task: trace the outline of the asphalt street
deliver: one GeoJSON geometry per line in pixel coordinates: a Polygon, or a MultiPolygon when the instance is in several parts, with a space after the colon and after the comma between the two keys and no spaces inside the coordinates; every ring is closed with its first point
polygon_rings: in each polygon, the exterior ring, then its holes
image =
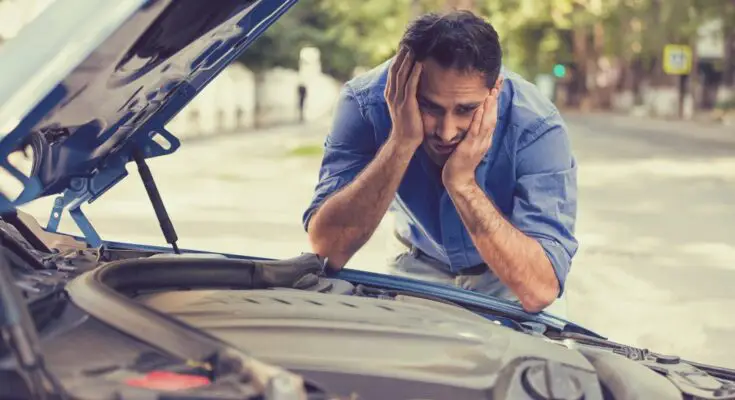
{"type": "MultiPolygon", "coordinates": [[[[566,114],[573,146],[579,165],[579,209],[577,229],[581,247],[573,265],[568,285],[568,318],[621,342],[696,360],[735,368],[735,189],[735,127],[706,129],[692,123],[664,123],[603,115],[566,114]]],[[[179,234],[181,247],[273,257],[290,257],[308,249],[300,215],[310,200],[320,161],[319,147],[328,128],[327,120],[304,127],[284,127],[186,143],[177,153],[149,163],[179,234]]],[[[165,243],[134,166],[129,168],[131,176],[85,210],[104,239],[161,245],[165,243]]],[[[382,272],[390,253],[390,225],[387,219],[364,249],[350,261],[349,267],[382,272]]],[[[53,199],[44,199],[25,208],[45,223],[53,199]]],[[[77,233],[68,215],[62,223],[62,230],[77,233]]]]}

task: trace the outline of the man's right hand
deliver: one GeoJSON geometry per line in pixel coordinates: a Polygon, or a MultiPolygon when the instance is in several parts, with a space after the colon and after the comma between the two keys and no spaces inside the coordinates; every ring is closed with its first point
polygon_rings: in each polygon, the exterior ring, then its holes
{"type": "Polygon", "coordinates": [[[390,137],[402,146],[406,146],[414,150],[422,143],[424,135],[422,122],[417,99],[417,91],[419,79],[422,69],[422,64],[415,61],[414,57],[407,48],[403,46],[390,67],[385,89],[385,94],[393,126],[390,137]]]}

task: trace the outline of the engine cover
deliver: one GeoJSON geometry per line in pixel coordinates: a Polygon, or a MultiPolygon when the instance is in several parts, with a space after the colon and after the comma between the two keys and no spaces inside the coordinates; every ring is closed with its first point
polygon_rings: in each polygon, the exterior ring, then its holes
{"type": "Polygon", "coordinates": [[[593,367],[582,354],[553,342],[512,330],[461,308],[425,300],[411,302],[293,290],[196,290],[150,294],[138,300],[151,307],[169,314],[237,346],[258,358],[302,374],[329,392],[345,396],[359,394],[359,398],[400,399],[412,398],[513,399],[602,399],[601,389],[593,367]]]}

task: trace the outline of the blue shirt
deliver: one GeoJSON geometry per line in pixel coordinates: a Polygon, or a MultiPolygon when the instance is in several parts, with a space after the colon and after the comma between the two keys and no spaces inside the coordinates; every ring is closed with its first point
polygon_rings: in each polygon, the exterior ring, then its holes
{"type": "MultiPolygon", "coordinates": [[[[533,85],[516,74],[503,69],[504,83],[499,97],[498,120],[490,149],[476,170],[476,181],[494,204],[515,227],[540,243],[551,262],[562,289],[578,246],[574,233],[577,205],[577,166],[571,150],[566,126],[557,108],[533,85]]],[[[389,63],[387,62],[347,82],[341,91],[332,128],[325,141],[325,151],[313,199],[302,217],[305,229],[316,210],[326,198],[351,182],[370,162],[389,135],[392,125],[384,95],[389,63]]],[[[451,272],[484,263],[473,243],[441,181],[440,177],[423,147],[419,147],[409,164],[391,207],[396,217],[397,233],[426,254],[445,263],[451,272]]]]}

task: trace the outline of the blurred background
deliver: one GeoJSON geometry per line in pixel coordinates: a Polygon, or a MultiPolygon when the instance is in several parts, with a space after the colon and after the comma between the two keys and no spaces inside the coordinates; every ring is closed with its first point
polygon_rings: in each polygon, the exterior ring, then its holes
{"type": "MultiPolygon", "coordinates": [[[[735,195],[735,0],[301,0],[166,127],[184,141],[179,152],[150,163],[180,238],[180,247],[272,257],[290,257],[309,250],[300,217],[311,199],[336,97],[343,82],[391,57],[408,22],[419,13],[465,7],[483,15],[499,30],[507,66],[535,84],[563,111],[579,166],[579,206],[577,230],[580,245],[567,286],[568,318],[621,342],[701,361],[735,368],[735,195]]],[[[134,167],[129,169],[131,176],[84,210],[104,239],[160,245],[166,245],[134,167]]],[[[366,246],[347,265],[351,268],[384,272],[387,258],[395,255],[389,214],[366,246]]],[[[9,40],[54,0],[0,0],[0,41],[9,40]]],[[[44,199],[23,208],[45,225],[54,199],[44,199]]],[[[80,233],[69,216],[62,220],[61,231],[80,233]]]]}
{"type": "MultiPolygon", "coordinates": [[[[408,21],[419,13],[457,8],[470,9],[488,18],[501,35],[506,66],[534,82],[562,107],[586,110],[610,110],[644,116],[712,120],[735,125],[735,54],[735,3],[731,0],[368,0],[356,2],[337,0],[301,0],[279,22],[260,38],[231,70],[219,78],[221,86],[238,86],[236,101],[225,98],[231,93],[211,93],[223,102],[238,103],[240,120],[235,124],[264,126],[286,118],[281,109],[275,117],[271,109],[299,102],[295,88],[284,99],[280,86],[298,86],[300,82],[319,90],[307,90],[307,94],[319,94],[307,101],[307,120],[323,116],[339,83],[391,57],[408,21]],[[272,89],[273,81],[280,83],[272,89]]],[[[8,39],[54,0],[0,0],[0,41],[8,39]]],[[[234,123],[226,118],[225,125],[234,123]]],[[[214,111],[228,113],[229,109],[214,111]]]]}

